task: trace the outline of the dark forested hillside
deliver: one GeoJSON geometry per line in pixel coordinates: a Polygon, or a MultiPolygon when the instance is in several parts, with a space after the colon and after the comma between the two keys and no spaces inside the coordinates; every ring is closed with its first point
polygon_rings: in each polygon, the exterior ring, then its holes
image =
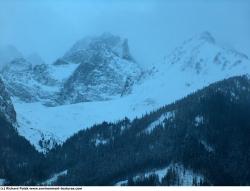
{"type": "MultiPolygon", "coordinates": [[[[196,173],[202,174],[204,178],[198,183],[201,185],[250,185],[250,172],[246,169],[250,169],[250,120],[249,116],[250,112],[250,79],[246,76],[230,78],[213,84],[186,97],[181,100],[145,115],[141,118],[130,121],[126,118],[116,123],[110,123],[104,122],[86,130],[81,131],[70,138],[62,145],[54,149],[48,154],[46,163],[50,166],[49,171],[53,173],[59,172],[67,170],[67,174],[60,177],[55,184],[64,185],[112,185],[119,181],[127,179],[127,185],[178,185],[178,182],[174,181],[173,177],[176,177],[176,173],[173,169],[168,172],[160,182],[157,175],[148,176],[140,181],[134,181],[134,175],[155,169],[165,167],[171,164],[180,164],[196,173]]],[[[197,182],[194,180],[194,186],[197,182]]]]}
{"type": "Polygon", "coordinates": [[[14,126],[16,123],[16,114],[10,98],[8,94],[2,81],[0,79],[0,178],[3,184],[13,185],[34,184],[34,181],[45,177],[45,171],[42,169],[40,169],[44,156],[38,153],[32,145],[23,137],[19,136],[14,126]]]}
{"type": "Polygon", "coordinates": [[[42,165],[42,161],[43,156],[37,152],[33,146],[31,146],[29,142],[24,138],[18,135],[18,134],[14,127],[5,120],[4,118],[0,117],[0,178],[5,180],[5,184],[12,185],[17,185],[34,184],[35,180],[39,180],[45,177],[45,173],[43,168],[41,168],[43,164],[42,165]]]}

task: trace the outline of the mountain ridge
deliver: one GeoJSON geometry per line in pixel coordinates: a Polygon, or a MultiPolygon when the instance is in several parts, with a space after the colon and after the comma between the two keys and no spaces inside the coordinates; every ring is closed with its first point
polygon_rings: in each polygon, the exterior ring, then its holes
{"type": "MultiPolygon", "coordinates": [[[[210,84],[222,79],[238,75],[249,74],[250,70],[249,59],[242,54],[230,49],[226,49],[218,44],[211,34],[205,32],[195,36],[186,41],[173,51],[172,56],[170,56],[152,70],[146,71],[139,69],[140,73],[134,66],[135,63],[119,57],[110,50],[111,48],[106,49],[106,44],[109,38],[114,39],[111,45],[118,44],[120,48],[124,41],[120,37],[107,35],[96,37],[93,43],[91,39],[82,45],[77,45],[81,51],[87,49],[92,51],[87,58],[92,62],[84,62],[84,55],[78,54],[80,60],[83,59],[82,63],[66,62],[62,64],[39,65],[32,67],[31,75],[27,75],[22,79],[26,88],[29,81],[27,77],[39,82],[37,86],[30,85],[36,88],[31,91],[31,98],[37,98],[27,103],[13,98],[15,108],[17,112],[17,120],[20,125],[19,133],[27,138],[39,151],[48,152],[56,143],[60,144],[72,135],[82,129],[88,128],[94,124],[99,123],[105,120],[112,122],[116,121],[126,116],[131,120],[135,118],[162,106],[168,104],[210,84]],[[124,62],[121,69],[115,67],[116,72],[110,72],[110,66],[119,65],[121,60],[124,62]],[[112,76],[115,73],[121,81],[115,83],[111,80],[118,78],[112,76]],[[135,73],[133,77],[127,76],[135,69],[135,73]],[[127,63],[133,68],[126,71],[127,63]],[[197,63],[200,63],[200,67],[196,67],[197,63]],[[224,60],[226,64],[223,70],[224,60]],[[182,66],[186,67],[182,71],[182,66]],[[117,108],[121,109],[117,113],[117,108]],[[209,54],[206,53],[209,48],[209,54]],[[40,95],[36,93],[41,91],[40,95]],[[87,71],[84,69],[91,68],[87,71]]],[[[14,82],[19,85],[21,80],[17,78],[14,82]]],[[[18,73],[14,71],[13,75],[16,76],[18,73]]],[[[7,88],[9,81],[5,81],[7,88]]],[[[70,50],[69,58],[73,50],[70,50]]],[[[7,77],[12,76],[7,73],[7,77]]],[[[19,91],[24,92],[22,88],[19,91]]]]}

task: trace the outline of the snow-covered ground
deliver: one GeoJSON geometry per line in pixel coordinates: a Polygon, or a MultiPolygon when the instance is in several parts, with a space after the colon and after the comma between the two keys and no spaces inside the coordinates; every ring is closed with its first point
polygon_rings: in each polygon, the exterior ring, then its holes
{"type": "Polygon", "coordinates": [[[40,184],[43,185],[49,185],[47,186],[51,185],[57,181],[60,176],[64,176],[67,175],[67,170],[64,170],[64,171],[54,174],[52,177],[45,181],[40,184]]]}
{"type": "MultiPolygon", "coordinates": [[[[156,175],[159,177],[159,181],[162,182],[162,180],[167,173],[170,169],[174,169],[178,176],[178,184],[184,186],[192,186],[193,182],[193,181],[195,178],[197,183],[201,183],[204,179],[204,176],[198,173],[193,172],[191,169],[188,169],[184,168],[184,166],[180,164],[170,164],[170,165],[166,167],[161,169],[157,169],[135,175],[133,178],[134,181],[146,178],[150,176],[151,175],[156,175]]],[[[126,185],[128,182],[128,180],[122,180],[118,182],[114,185],[119,186],[126,185]]]]}
{"type": "Polygon", "coordinates": [[[0,186],[3,186],[5,184],[6,180],[1,178],[0,179],[0,186]]]}
{"type": "Polygon", "coordinates": [[[174,118],[175,114],[174,112],[168,112],[163,114],[158,118],[159,119],[155,121],[150,124],[145,130],[146,133],[151,133],[157,126],[161,124],[166,120],[172,120],[174,118]]]}
{"type": "Polygon", "coordinates": [[[104,121],[109,121],[113,122],[121,119],[126,116],[132,119],[137,116],[140,116],[146,112],[144,111],[150,111],[159,107],[161,103],[152,103],[145,100],[135,104],[134,103],[132,95],[131,97],[126,97],[110,101],[96,102],[88,102],[76,104],[66,105],[54,107],[45,107],[42,103],[38,102],[34,103],[28,103],[13,101],[15,109],[17,113],[17,121],[20,127],[18,129],[19,133],[28,139],[38,150],[42,151],[39,142],[43,136],[46,140],[51,138],[56,140],[59,142],[64,141],[75,133],[82,129],[86,128],[104,121]]]}
{"type": "Polygon", "coordinates": [[[49,73],[52,78],[58,81],[62,81],[67,79],[68,78],[69,78],[79,65],[80,64],[71,63],[67,63],[69,64],[53,65],[49,65],[49,73]]]}
{"type": "Polygon", "coordinates": [[[195,126],[198,127],[198,126],[203,124],[204,122],[204,117],[199,115],[195,117],[195,126]]]}

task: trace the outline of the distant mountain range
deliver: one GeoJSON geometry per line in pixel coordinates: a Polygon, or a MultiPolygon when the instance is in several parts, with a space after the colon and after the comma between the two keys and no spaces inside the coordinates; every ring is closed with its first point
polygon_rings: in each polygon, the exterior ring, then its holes
{"type": "Polygon", "coordinates": [[[250,62],[248,57],[242,53],[222,46],[206,31],[185,41],[157,64],[149,69],[143,68],[130,51],[128,40],[108,33],[93,37],[87,37],[77,42],[60,58],[50,64],[45,63],[37,53],[25,58],[14,46],[0,49],[1,78],[0,85],[0,121],[3,125],[2,141],[5,146],[0,148],[3,152],[0,159],[3,163],[0,167],[0,180],[6,184],[39,184],[46,185],[50,184],[71,185],[177,185],[246,185],[250,183],[250,177],[248,172],[243,172],[248,166],[249,156],[242,153],[249,151],[248,141],[249,121],[247,117],[250,100],[250,62]],[[15,161],[20,157],[25,161],[14,166],[13,173],[7,165],[11,164],[6,159],[15,161]],[[38,173],[35,169],[36,165],[45,166],[38,173]],[[17,152],[19,141],[24,152],[17,152]],[[29,152],[29,156],[24,157],[25,149],[29,152]],[[14,143],[5,142],[13,138],[14,143]],[[12,153],[6,155],[8,148],[12,153]],[[25,170],[25,177],[20,177],[25,170]],[[34,156],[37,160],[30,159],[34,156]],[[238,164],[239,159],[243,164],[238,164]]]}
{"type": "Polygon", "coordinates": [[[92,37],[86,38],[75,43],[69,51],[62,57],[52,64],[45,64],[39,56],[34,54],[26,58],[20,56],[16,56],[16,50],[13,49],[13,59],[3,68],[1,73],[11,95],[25,102],[34,102],[41,101],[43,104],[48,102],[53,105],[59,105],[83,102],[109,100],[122,95],[129,93],[130,89],[129,85],[134,83],[141,79],[143,74],[142,69],[134,60],[130,53],[127,39],[122,39],[118,36],[114,36],[108,33],[105,33],[98,37],[92,37]]]}

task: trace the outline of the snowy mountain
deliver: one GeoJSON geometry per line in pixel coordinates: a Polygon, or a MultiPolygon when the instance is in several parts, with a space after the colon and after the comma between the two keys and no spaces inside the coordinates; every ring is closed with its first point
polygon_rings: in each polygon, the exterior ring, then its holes
{"type": "Polygon", "coordinates": [[[110,33],[103,33],[102,35],[98,36],[94,36],[86,37],[76,42],[71,48],[68,52],[66,52],[62,59],[59,59],[55,64],[62,64],[58,61],[62,60],[65,62],[82,63],[87,62],[92,56],[93,58],[93,54],[102,53],[104,52],[113,54],[123,59],[125,59],[131,61],[135,61],[130,53],[127,39],[123,39],[110,33]]]}
{"type": "Polygon", "coordinates": [[[209,76],[213,77],[214,75],[223,76],[229,76],[238,72],[241,72],[245,70],[249,71],[249,60],[247,56],[235,50],[229,49],[225,47],[219,45],[209,32],[204,32],[199,35],[192,38],[184,42],[180,47],[176,48],[172,54],[166,58],[165,62],[178,68],[178,70],[185,72],[189,72],[193,74],[204,76],[207,78],[209,76]]]}
{"type": "Polygon", "coordinates": [[[57,90],[57,87],[53,86],[54,84],[53,79],[50,79],[47,75],[47,68],[46,64],[33,66],[33,64],[23,58],[19,58],[13,60],[9,63],[5,65],[1,71],[1,75],[8,91],[9,91],[10,95],[16,97],[22,101],[29,103],[30,102],[34,102],[42,100],[49,100],[57,90]]]}
{"type": "MultiPolygon", "coordinates": [[[[87,122],[85,126],[81,121],[75,123],[75,114],[79,111],[73,106],[58,107],[61,105],[82,102],[111,100],[115,98],[125,97],[131,93],[132,87],[141,80],[144,74],[140,66],[134,60],[129,51],[128,40],[106,33],[105,33],[100,36],[94,37],[89,37],[79,41],[61,58],[52,64],[45,64],[39,56],[35,55],[25,58],[23,57],[11,60],[1,71],[1,75],[9,93],[12,96],[15,107],[18,111],[19,133],[29,139],[39,149],[46,147],[51,148],[57,142],[59,143],[73,133],[78,131],[79,127],[84,127],[95,122],[97,118],[91,118],[92,123],[87,122]],[[76,126],[69,128],[69,123],[73,120],[76,126]],[[56,136],[60,127],[64,130],[56,136]],[[68,123],[61,119],[67,117],[68,123]],[[52,108],[46,106],[58,106],[52,108]],[[47,112],[50,116],[45,116],[47,112]],[[54,114],[50,113],[53,109],[54,114]],[[62,122],[62,125],[57,124],[62,122]]],[[[93,103],[92,108],[98,107],[103,104],[93,103]]],[[[102,113],[101,121],[106,117],[102,113]]],[[[117,116],[122,117],[123,113],[117,116]]]]}
{"type": "Polygon", "coordinates": [[[37,56],[30,58],[19,57],[12,59],[1,69],[0,92],[0,184],[21,185],[119,185],[123,184],[130,185],[249,185],[250,173],[244,169],[249,169],[249,149],[250,77],[250,62],[247,56],[237,51],[220,45],[207,31],[191,38],[183,43],[149,71],[144,71],[130,54],[128,40],[106,33],[100,36],[85,38],[79,41],[61,58],[52,64],[46,64],[37,56]]]}
{"type": "Polygon", "coordinates": [[[164,61],[154,67],[154,74],[144,83],[133,88],[133,94],[139,94],[145,98],[143,99],[149,99],[155,102],[161,102],[161,106],[168,101],[168,103],[184,96],[194,91],[219,80],[238,75],[246,74],[250,74],[250,62],[247,56],[234,50],[229,49],[218,44],[211,34],[205,32],[191,38],[184,42],[169,55],[165,57],[164,61]]]}
{"type": "Polygon", "coordinates": [[[13,97],[13,101],[17,114],[17,120],[20,125],[19,132],[24,136],[41,151],[47,151],[46,144],[50,149],[56,142],[61,143],[78,131],[104,121],[116,121],[126,116],[131,119],[170,103],[212,83],[232,76],[250,74],[250,63],[248,57],[234,50],[221,46],[216,41],[210,33],[206,32],[195,36],[184,42],[152,70],[146,74],[134,60],[129,52],[128,41],[107,33],[97,37],[89,37],[79,41],[61,58],[52,64],[42,64],[34,66],[25,59],[14,60],[10,65],[3,70],[2,75],[7,88],[13,97]]]}
{"type": "Polygon", "coordinates": [[[86,38],[75,43],[71,49],[61,58],[52,64],[45,64],[39,55],[33,54],[25,59],[23,57],[11,60],[2,70],[2,75],[12,96],[17,97],[25,102],[35,102],[40,101],[44,104],[57,105],[90,101],[98,101],[109,100],[122,95],[126,95],[130,93],[133,85],[137,83],[142,77],[143,73],[141,68],[134,60],[129,51],[128,40],[108,33],[105,33],[100,36],[86,38]]]}
{"type": "Polygon", "coordinates": [[[130,53],[127,39],[123,39],[108,33],[104,33],[101,36],[84,38],[73,45],[73,47],[60,59],[55,62],[54,65],[78,65],[78,66],[71,76],[67,79],[63,86],[62,90],[58,99],[58,103],[76,103],[90,101],[100,101],[113,99],[114,97],[118,97],[126,93],[129,88],[125,88],[129,81],[137,82],[142,76],[142,70],[138,64],[134,60],[130,53]]]}
{"type": "Polygon", "coordinates": [[[95,50],[88,48],[92,41],[86,39],[77,43],[73,47],[63,58],[63,63],[58,63],[58,61],[52,65],[46,65],[45,69],[51,78],[55,80],[55,86],[44,86],[47,87],[54,87],[55,91],[48,91],[54,93],[46,95],[58,95],[59,91],[62,96],[56,97],[57,101],[56,107],[48,107],[41,101],[37,101],[30,103],[14,101],[15,108],[18,114],[17,119],[22,128],[20,128],[21,134],[26,137],[35,145],[37,149],[42,150],[39,140],[58,140],[59,143],[64,141],[76,132],[97,123],[104,121],[116,121],[126,116],[132,119],[183,97],[216,81],[232,76],[246,74],[250,73],[250,65],[249,60],[245,55],[233,50],[220,46],[209,33],[202,33],[186,41],[176,49],[160,63],[138,83],[133,84],[133,80],[129,81],[125,76],[131,72],[135,71],[134,77],[139,76],[140,71],[135,63],[117,56],[110,49],[106,50],[106,41],[99,43],[105,48],[105,52],[103,48],[95,50]],[[126,96],[119,96],[124,88],[130,83],[134,86],[126,96]],[[88,51],[98,53],[101,55],[96,57],[91,54],[87,54],[88,51]],[[83,58],[93,59],[93,62],[85,63],[83,58]],[[92,101],[90,102],[83,102],[75,104],[63,105],[65,103],[73,103],[81,101],[92,101]],[[116,99],[110,99],[111,95],[116,96],[116,99]],[[115,66],[118,71],[110,69],[115,66]],[[80,50],[77,54],[72,50],[80,50]],[[119,66],[126,67],[118,70],[119,66]],[[94,58],[101,58],[95,62],[94,58]],[[110,55],[105,57],[107,51],[110,55]],[[37,132],[43,132],[43,136],[37,132]],[[110,98],[105,101],[99,101],[110,98]],[[35,125],[36,131],[33,130],[35,125]],[[121,83],[121,87],[117,86],[121,83]]]}

